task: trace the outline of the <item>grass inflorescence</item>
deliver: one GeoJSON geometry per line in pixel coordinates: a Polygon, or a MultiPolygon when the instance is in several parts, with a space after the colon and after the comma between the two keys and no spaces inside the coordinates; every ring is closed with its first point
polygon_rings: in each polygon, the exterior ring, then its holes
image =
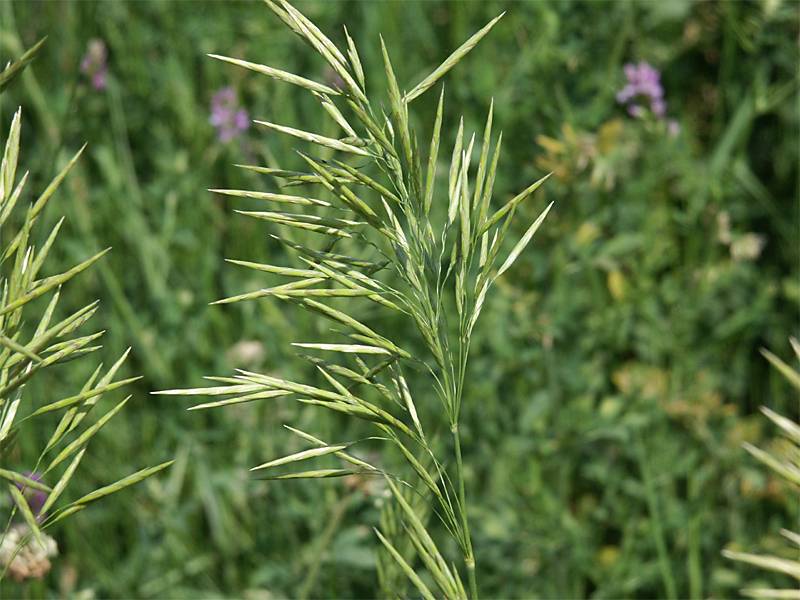
{"type": "Polygon", "coordinates": [[[409,476],[354,457],[350,450],[360,442],[329,443],[293,429],[313,447],[253,467],[252,471],[277,479],[377,476],[385,478],[395,503],[394,514],[400,526],[375,533],[386,551],[423,597],[477,597],[476,557],[471,536],[459,424],[472,335],[488,293],[497,278],[510,269],[540,227],[553,203],[547,206],[506,254],[504,243],[518,208],[547,178],[543,177],[497,208],[493,207],[493,188],[499,162],[501,138],[493,132],[493,104],[489,109],[481,138],[468,137],[460,120],[444,186],[437,179],[444,107],[443,86],[425,157],[409,113],[414,100],[435,86],[501,20],[499,15],[467,40],[438,67],[408,91],[401,90],[388,50],[381,39],[385,81],[367,86],[358,49],[345,28],[346,48],[341,49],[289,2],[268,2],[269,7],[290,29],[322,56],[341,83],[335,88],[271,67],[235,58],[210,56],[308,90],[341,129],[339,139],[256,119],[257,125],[311,144],[318,152],[298,151],[308,170],[301,172],[269,170],[288,185],[317,185],[326,198],[243,190],[211,190],[221,194],[265,201],[270,210],[239,212],[274,225],[274,237],[296,253],[295,267],[234,261],[237,265],[290,278],[290,282],[218,300],[218,304],[272,297],[320,314],[335,325],[336,339],[293,344],[318,371],[324,383],[317,385],[244,370],[231,377],[211,377],[218,385],[207,389],[171,390],[165,394],[204,394],[225,397],[193,408],[208,408],[283,396],[374,424],[387,452],[394,451],[405,460],[409,476]],[[358,300],[371,301],[385,318],[402,318],[417,330],[426,352],[422,355],[406,347],[410,339],[390,339],[353,315],[358,300]],[[427,513],[435,514],[457,543],[468,583],[427,529],[427,513]],[[273,469],[331,455],[340,459],[342,467],[304,470],[272,475],[273,469]],[[281,230],[319,233],[321,244],[299,243],[278,235],[281,230]],[[444,427],[451,433],[451,444],[434,443],[427,431],[444,427]],[[424,423],[418,405],[429,407],[435,396],[439,411],[424,410],[433,422],[424,423]],[[408,368],[424,373],[416,389],[407,378],[408,368]],[[387,106],[374,99],[374,88],[385,91],[387,106]],[[420,507],[412,495],[422,495],[432,507],[420,507]],[[424,566],[430,580],[417,574],[417,560],[424,566]],[[343,239],[351,243],[340,251],[343,239]]]}
{"type": "MultiPolygon", "coordinates": [[[[0,432],[0,479],[4,479],[13,504],[0,532],[0,582],[10,573],[15,579],[40,578],[49,570],[49,559],[56,551],[56,543],[44,533],[56,524],[101,499],[139,482],[169,466],[170,461],[137,472],[64,503],[64,495],[93,438],[130,401],[130,395],[120,400],[91,423],[104,395],[136,381],[141,377],[119,378],[117,374],[128,356],[130,348],[106,370],[100,363],[76,394],[62,389],[54,390],[55,398],[30,398],[25,385],[48,368],[78,359],[102,348],[97,344],[104,332],[84,333],[80,330],[98,310],[98,301],[87,304],[60,320],[54,318],[64,287],[106,254],[109,249],[101,251],[59,274],[43,276],[43,269],[64,222],[63,218],[57,221],[40,245],[34,242],[43,212],[82,153],[83,146],[23,211],[16,210],[26,192],[27,172],[18,177],[22,115],[20,107],[14,114],[5,142],[0,172],[0,239],[4,240],[0,254],[0,432]],[[20,456],[17,437],[31,434],[31,428],[51,427],[53,431],[35,459],[20,456]],[[49,424],[47,417],[53,412],[61,417],[49,424]],[[28,470],[22,469],[23,460],[30,461],[28,470]],[[45,305],[36,304],[38,299],[47,300],[45,305]]],[[[32,61],[43,44],[43,39],[0,72],[0,93],[32,61]]]]}

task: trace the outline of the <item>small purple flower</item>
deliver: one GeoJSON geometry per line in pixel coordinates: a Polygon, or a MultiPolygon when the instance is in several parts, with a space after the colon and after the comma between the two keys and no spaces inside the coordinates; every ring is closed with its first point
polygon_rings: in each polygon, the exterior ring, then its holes
{"type": "MultiPolygon", "coordinates": [[[[40,520],[45,516],[39,513],[47,500],[48,494],[45,492],[27,487],[24,484],[16,483],[17,488],[21,490],[31,510],[38,520],[40,520]]],[[[41,474],[33,472],[25,472],[24,475],[30,479],[39,482],[42,480],[41,474]]]]}
{"type": "Polygon", "coordinates": [[[80,68],[82,73],[88,76],[94,89],[99,91],[106,89],[108,72],[107,61],[107,48],[104,42],[99,39],[92,39],[89,43],[85,54],[81,61],[80,68]]]}
{"type": "Polygon", "coordinates": [[[214,94],[211,101],[211,113],[209,121],[216,128],[218,138],[222,143],[227,143],[248,129],[250,124],[249,116],[246,110],[239,108],[235,90],[230,87],[224,87],[214,94]]]}
{"type": "Polygon", "coordinates": [[[625,105],[629,113],[636,118],[644,118],[646,109],[643,104],[649,104],[649,108],[653,115],[660,119],[666,115],[666,103],[664,99],[664,92],[660,79],[660,72],[649,64],[643,61],[635,65],[630,63],[625,65],[624,70],[628,83],[615,95],[618,103],[625,105]]]}

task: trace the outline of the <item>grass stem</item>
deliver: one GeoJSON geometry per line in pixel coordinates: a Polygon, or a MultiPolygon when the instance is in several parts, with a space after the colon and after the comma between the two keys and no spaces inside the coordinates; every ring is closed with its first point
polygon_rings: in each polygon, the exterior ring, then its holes
{"type": "Polygon", "coordinates": [[[458,425],[454,424],[451,428],[454,441],[456,460],[456,474],[459,498],[459,507],[462,525],[465,552],[464,557],[464,561],[468,575],[470,591],[470,598],[474,600],[478,599],[478,594],[475,565],[476,566],[472,545],[467,513],[464,475],[460,439],[460,435],[458,425]]]}

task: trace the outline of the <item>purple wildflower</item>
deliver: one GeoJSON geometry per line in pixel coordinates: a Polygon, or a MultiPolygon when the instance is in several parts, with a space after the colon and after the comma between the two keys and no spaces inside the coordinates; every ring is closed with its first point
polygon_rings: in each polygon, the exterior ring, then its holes
{"type": "Polygon", "coordinates": [[[644,118],[646,109],[643,104],[649,103],[649,110],[659,119],[664,117],[666,113],[666,103],[663,97],[664,92],[660,79],[660,72],[649,64],[642,61],[637,64],[626,64],[624,70],[628,83],[617,93],[616,98],[619,103],[625,105],[629,113],[636,118],[644,118]]]}
{"type": "Polygon", "coordinates": [[[80,65],[81,72],[88,76],[94,89],[99,91],[105,89],[107,85],[108,68],[107,63],[107,48],[104,42],[99,39],[92,39],[89,43],[85,54],[80,65]]]}
{"type": "Polygon", "coordinates": [[[217,130],[218,139],[223,143],[227,143],[249,128],[250,121],[247,111],[239,107],[235,91],[230,87],[225,87],[216,92],[213,96],[211,102],[211,113],[209,121],[217,130]]]}
{"type": "MultiPolygon", "coordinates": [[[[27,487],[24,484],[16,483],[17,488],[21,490],[31,510],[38,520],[40,520],[45,516],[39,513],[47,500],[48,494],[45,492],[27,487]]],[[[38,473],[32,472],[25,472],[24,475],[30,479],[39,482],[42,480],[42,476],[38,473]]]]}

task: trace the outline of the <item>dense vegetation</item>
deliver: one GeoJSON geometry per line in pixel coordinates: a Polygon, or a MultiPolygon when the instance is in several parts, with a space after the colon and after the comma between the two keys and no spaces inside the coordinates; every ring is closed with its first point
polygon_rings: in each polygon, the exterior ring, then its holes
{"type": "MultiPolygon", "coordinates": [[[[785,585],[785,579],[730,562],[719,551],[786,552],[777,530],[800,518],[795,488],[769,475],[740,448],[743,442],[769,447],[774,431],[758,410],[762,404],[797,420],[797,395],[757,351],[764,346],[791,362],[788,338],[798,327],[798,6],[787,1],[745,3],[302,2],[298,6],[344,48],[343,23],[359,46],[367,81],[384,81],[379,32],[392,52],[399,81],[416,82],[500,11],[509,13],[445,81],[446,97],[441,156],[449,159],[460,112],[479,141],[489,100],[494,98],[494,130],[505,134],[494,195],[503,201],[552,170],[553,175],[520,210],[508,249],[551,200],[556,208],[487,302],[472,341],[472,360],[461,409],[461,430],[472,534],[484,597],[730,597],[742,586],[785,585]]],[[[42,53],[0,100],[3,129],[22,103],[22,144],[31,189],[42,189],[84,142],[90,143],[57,194],[59,210],[42,214],[40,232],[48,232],[63,213],[68,217],[44,274],[57,274],[109,245],[115,249],[72,284],[60,302],[59,319],[101,297],[94,327],[108,330],[101,354],[110,366],[130,344],[135,347],[118,377],[142,374],[123,418],[109,422],[72,480],[74,498],[137,468],[177,457],[171,470],[80,514],[52,533],[61,549],[48,578],[24,589],[32,595],[91,593],[101,596],[371,596],[376,586],[375,556],[382,491],[359,479],[286,482],[251,481],[246,469],[297,447],[284,422],[340,440],[370,435],[354,422],[278,400],[188,414],[181,397],[147,396],[151,390],[200,385],[202,376],[239,367],[306,381],[321,377],[293,357],[290,342],[324,338],[330,323],[271,300],[212,307],[207,302],[265,286],[261,273],[224,264],[225,257],[287,265],[286,248],[269,237],[275,226],[239,216],[232,209],[264,209],[258,202],[209,194],[208,187],[278,191],[278,180],[230,166],[239,163],[302,169],[293,140],[250,127],[244,115],[336,137],[337,126],[304,91],[207,58],[206,52],[241,57],[335,85],[335,74],[259,3],[7,2],[0,4],[0,57],[3,64],[47,34],[42,53]]],[[[95,366],[76,361],[43,373],[28,385],[32,397],[57,388],[80,389],[95,366]]],[[[426,132],[435,118],[438,92],[416,99],[413,117],[426,132]]],[[[47,443],[50,429],[18,440],[31,452],[47,443]]],[[[379,321],[385,336],[405,336],[403,321],[379,321]]],[[[375,323],[367,306],[358,318],[375,323]]]]}

